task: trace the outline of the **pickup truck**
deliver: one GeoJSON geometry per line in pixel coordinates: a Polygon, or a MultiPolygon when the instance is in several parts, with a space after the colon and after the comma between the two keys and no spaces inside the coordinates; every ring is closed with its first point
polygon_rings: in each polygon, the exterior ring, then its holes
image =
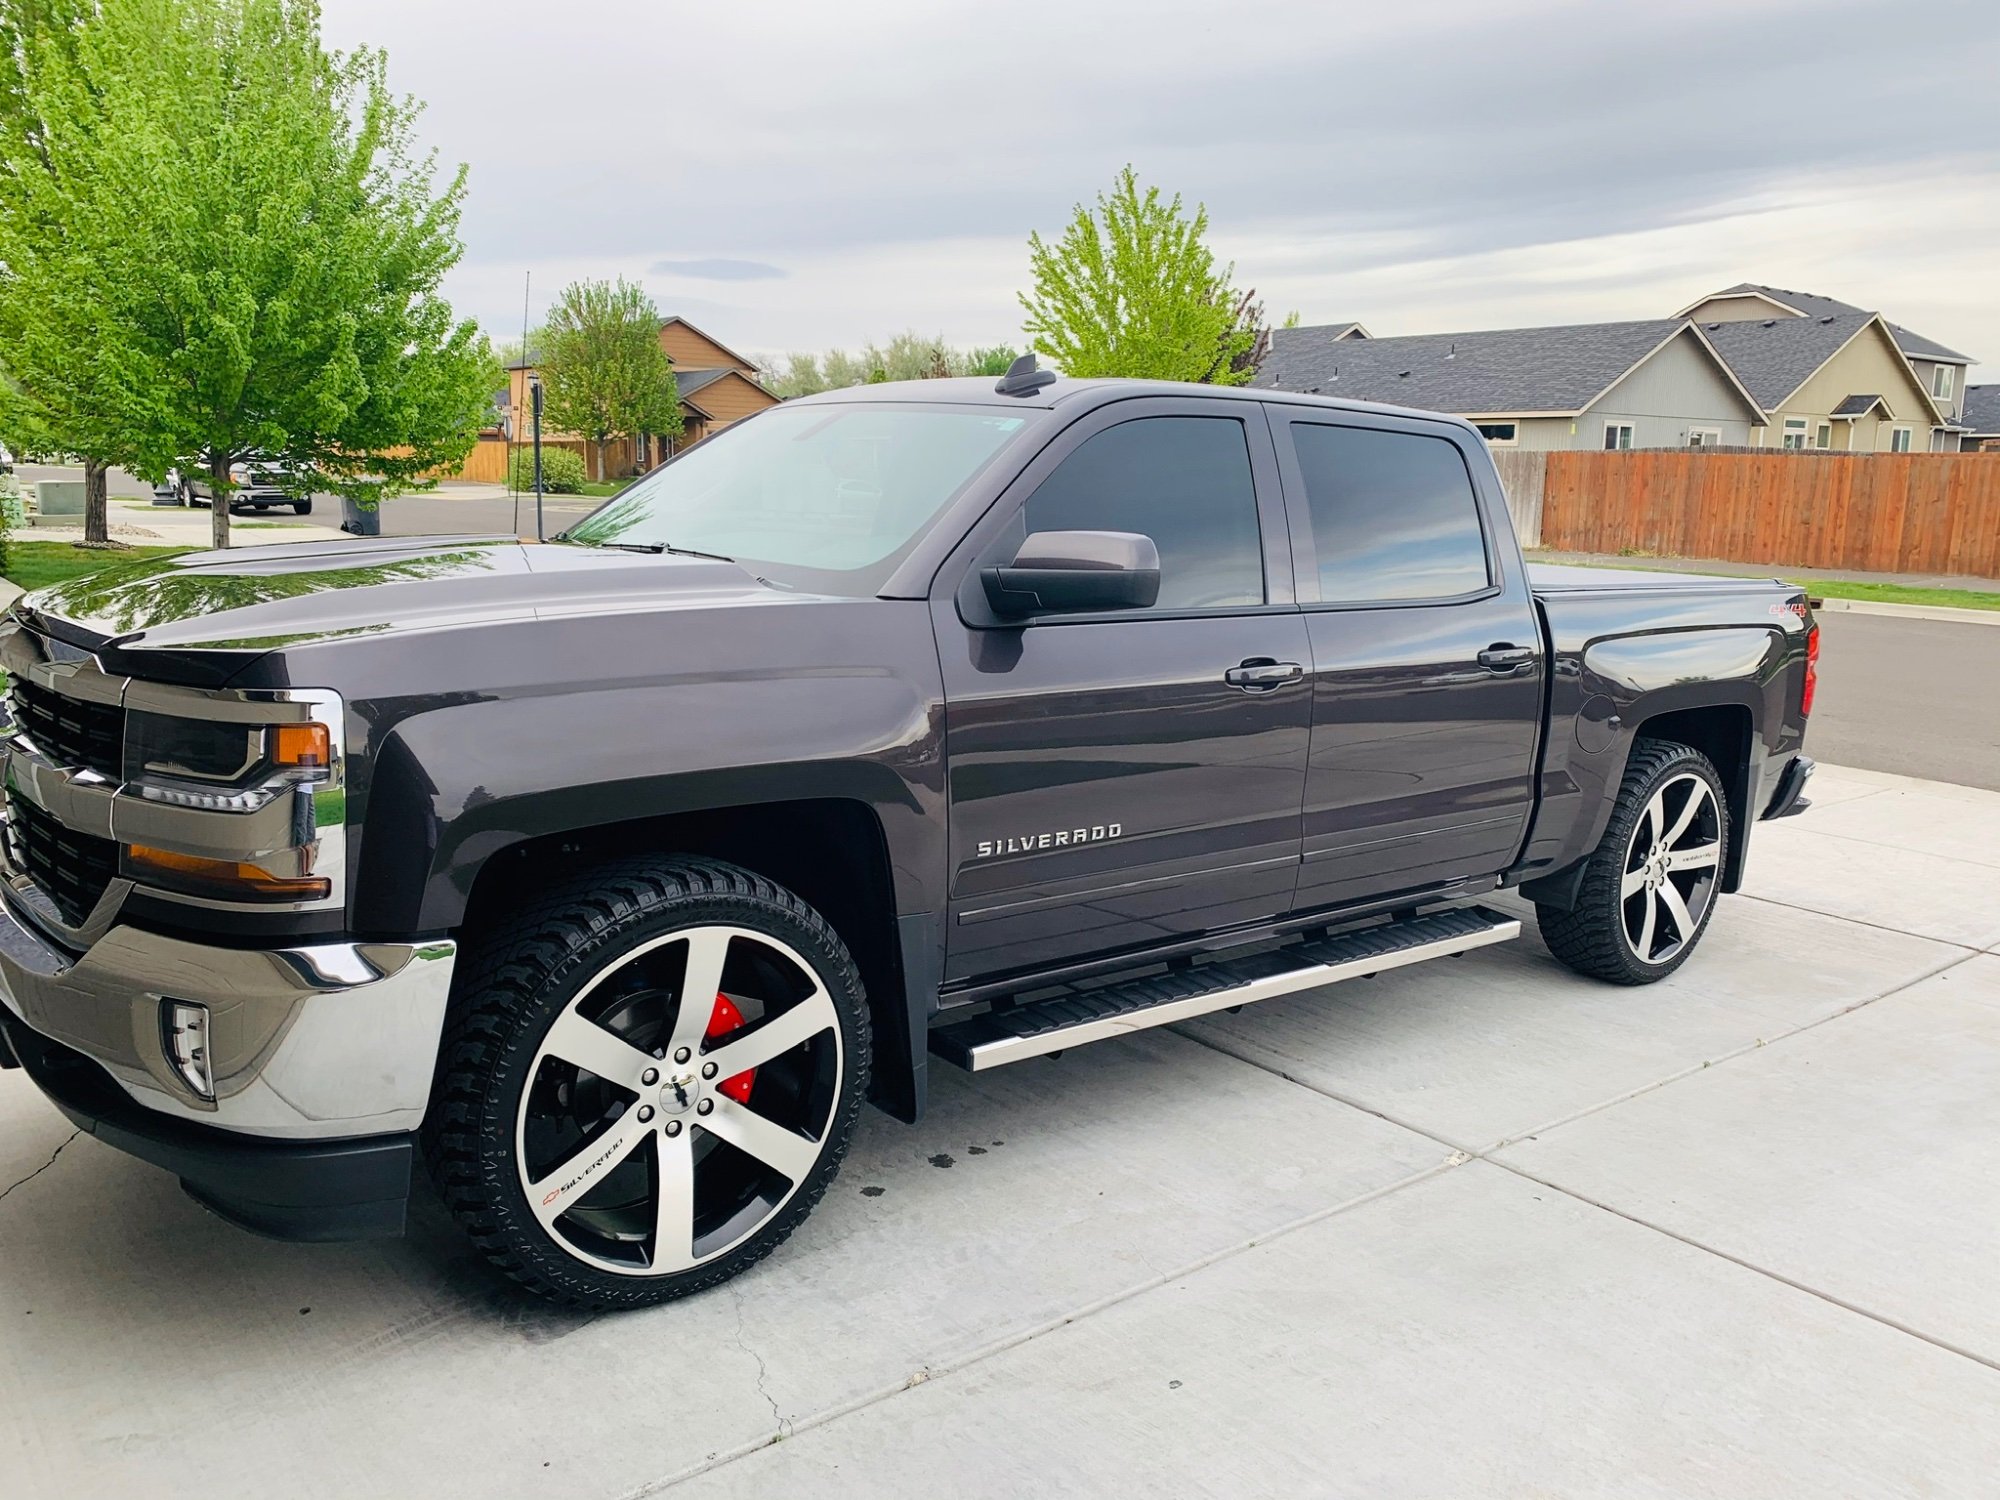
{"type": "Polygon", "coordinates": [[[1525,896],[1556,959],[1597,980],[1640,986],[1685,964],[1745,868],[1753,823],[1801,810],[1817,635],[1805,595],[1780,582],[1526,566],[1493,463],[1474,428],[1451,417],[1271,391],[1057,378],[1024,362],[1002,379],[875,385],[793,401],[728,428],[636,482],[549,545],[478,536],[284,545],[176,557],[61,583],[17,602],[0,634],[8,695],[0,976],[5,1054],[78,1126],[177,1175],[201,1204],[251,1230],[309,1240],[399,1233],[418,1168],[489,1261],[537,1294],[601,1308],[648,1304],[720,1282],[762,1258],[807,1216],[840,1165],[864,1101],[915,1121],[933,1062],[978,1071],[1514,938],[1525,896]]]}

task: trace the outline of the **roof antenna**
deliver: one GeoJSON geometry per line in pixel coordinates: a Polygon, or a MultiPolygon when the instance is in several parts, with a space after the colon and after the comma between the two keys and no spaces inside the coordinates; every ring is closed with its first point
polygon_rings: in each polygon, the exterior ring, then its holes
{"type": "Polygon", "coordinates": [[[1058,377],[1055,372],[1038,370],[1035,353],[1029,352],[1014,360],[1005,374],[996,383],[994,389],[997,394],[1019,397],[1027,396],[1055,382],[1058,377]]]}
{"type": "Polygon", "coordinates": [[[1454,340],[1450,346],[1449,351],[1447,355],[1447,359],[1455,359],[1456,355],[1456,345],[1454,340]]]}

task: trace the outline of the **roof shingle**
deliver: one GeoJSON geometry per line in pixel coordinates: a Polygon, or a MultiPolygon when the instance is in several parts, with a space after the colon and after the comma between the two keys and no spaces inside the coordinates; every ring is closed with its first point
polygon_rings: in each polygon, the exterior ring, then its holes
{"type": "Polygon", "coordinates": [[[1684,324],[1676,318],[1627,322],[1381,338],[1334,340],[1322,329],[1279,330],[1254,383],[1260,386],[1466,414],[1574,413],[1580,411],[1684,324]]]}

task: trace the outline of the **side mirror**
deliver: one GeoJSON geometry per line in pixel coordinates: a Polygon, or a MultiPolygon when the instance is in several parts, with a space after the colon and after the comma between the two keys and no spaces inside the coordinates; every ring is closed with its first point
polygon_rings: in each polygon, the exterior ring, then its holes
{"type": "Polygon", "coordinates": [[[984,569],[982,579],[990,606],[1001,618],[1016,619],[1036,614],[1151,607],[1157,600],[1161,580],[1158,550],[1150,537],[1134,533],[1102,531],[1052,531],[1029,534],[1011,564],[984,569]]]}

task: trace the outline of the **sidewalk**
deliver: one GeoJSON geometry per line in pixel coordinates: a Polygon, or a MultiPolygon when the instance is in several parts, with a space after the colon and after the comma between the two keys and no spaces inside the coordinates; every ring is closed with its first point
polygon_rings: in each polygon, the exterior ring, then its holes
{"type": "MultiPolygon", "coordinates": [[[[107,506],[107,528],[112,539],[138,547],[163,546],[206,548],[210,545],[212,520],[208,508],[153,506],[150,501],[112,497],[107,506]]],[[[290,512],[231,516],[231,545],[240,547],[286,542],[337,540],[346,536],[338,528],[337,502],[317,500],[311,517],[296,517],[290,512]]],[[[16,542],[79,542],[83,537],[80,516],[74,525],[37,524],[15,529],[11,535],[16,542]]]]}

